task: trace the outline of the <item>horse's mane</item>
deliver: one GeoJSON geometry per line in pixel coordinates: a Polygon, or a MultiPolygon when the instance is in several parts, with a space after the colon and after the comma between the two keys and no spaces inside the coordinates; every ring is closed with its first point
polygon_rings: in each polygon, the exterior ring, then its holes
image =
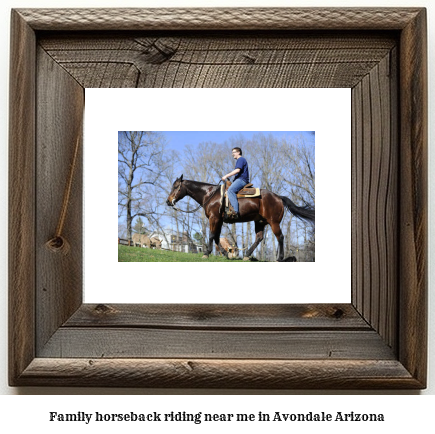
{"type": "Polygon", "coordinates": [[[188,182],[190,182],[200,186],[215,186],[218,184],[214,184],[208,183],[192,180],[187,180],[187,179],[183,181],[188,182]]]}

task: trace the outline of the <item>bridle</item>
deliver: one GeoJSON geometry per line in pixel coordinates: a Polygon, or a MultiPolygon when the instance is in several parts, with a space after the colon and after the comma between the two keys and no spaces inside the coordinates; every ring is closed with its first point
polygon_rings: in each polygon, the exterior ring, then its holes
{"type": "Polygon", "coordinates": [[[186,210],[179,209],[179,208],[175,206],[176,197],[179,192],[181,189],[181,185],[182,181],[180,181],[180,183],[174,195],[174,199],[172,201],[172,207],[177,211],[179,211],[187,213],[191,213],[195,212],[202,207],[203,207],[211,200],[214,195],[220,188],[220,184],[222,181],[221,179],[216,187],[216,188],[210,195],[206,201],[201,205],[201,203],[198,207],[193,210],[186,211],[186,210]]]}
{"type": "Polygon", "coordinates": [[[177,186],[177,190],[174,194],[174,198],[171,203],[172,203],[172,206],[176,209],[175,207],[176,197],[179,192],[181,189],[181,185],[182,181],[180,181],[179,184],[178,188],[177,186]]]}

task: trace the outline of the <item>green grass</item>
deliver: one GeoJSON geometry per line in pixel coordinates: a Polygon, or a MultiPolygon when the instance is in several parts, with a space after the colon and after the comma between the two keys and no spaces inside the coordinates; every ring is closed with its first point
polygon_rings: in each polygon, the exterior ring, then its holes
{"type": "Polygon", "coordinates": [[[170,251],[137,247],[131,247],[120,245],[118,245],[118,262],[231,262],[238,261],[243,262],[242,258],[234,259],[227,259],[221,256],[210,255],[208,259],[202,259],[203,253],[198,254],[174,252],[170,251]]]}

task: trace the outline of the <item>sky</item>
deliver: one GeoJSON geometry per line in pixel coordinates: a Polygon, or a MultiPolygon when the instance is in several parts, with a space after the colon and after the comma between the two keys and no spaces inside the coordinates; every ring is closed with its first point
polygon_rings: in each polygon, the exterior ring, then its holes
{"type": "MultiPolygon", "coordinates": [[[[233,137],[238,137],[242,136],[248,140],[252,138],[255,135],[260,133],[266,136],[271,135],[278,138],[285,137],[290,142],[303,137],[305,142],[314,144],[315,140],[315,135],[314,131],[155,131],[163,134],[167,142],[167,149],[174,150],[182,154],[184,147],[188,145],[195,147],[204,142],[213,142],[221,144],[233,137]]],[[[182,167],[176,162],[176,174],[178,170],[182,173],[182,167]]],[[[228,171],[232,170],[234,166],[229,166],[228,171]]],[[[216,183],[219,181],[216,178],[216,183]]]]}
{"type": "Polygon", "coordinates": [[[284,136],[291,139],[292,138],[300,137],[302,135],[305,139],[307,143],[314,140],[313,132],[301,131],[223,131],[162,131],[168,141],[168,148],[173,149],[178,151],[182,151],[183,147],[188,144],[195,146],[202,142],[210,142],[223,143],[232,137],[242,135],[249,140],[254,135],[258,133],[262,133],[265,135],[273,134],[272,135],[280,137],[284,136]]]}

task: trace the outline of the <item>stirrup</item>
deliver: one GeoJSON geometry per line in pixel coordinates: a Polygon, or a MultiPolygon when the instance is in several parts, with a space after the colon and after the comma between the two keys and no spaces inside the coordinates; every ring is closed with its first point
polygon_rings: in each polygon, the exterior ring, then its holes
{"type": "Polygon", "coordinates": [[[236,211],[229,211],[231,212],[227,213],[227,218],[231,220],[237,220],[240,216],[240,214],[235,212],[236,211]]]}

